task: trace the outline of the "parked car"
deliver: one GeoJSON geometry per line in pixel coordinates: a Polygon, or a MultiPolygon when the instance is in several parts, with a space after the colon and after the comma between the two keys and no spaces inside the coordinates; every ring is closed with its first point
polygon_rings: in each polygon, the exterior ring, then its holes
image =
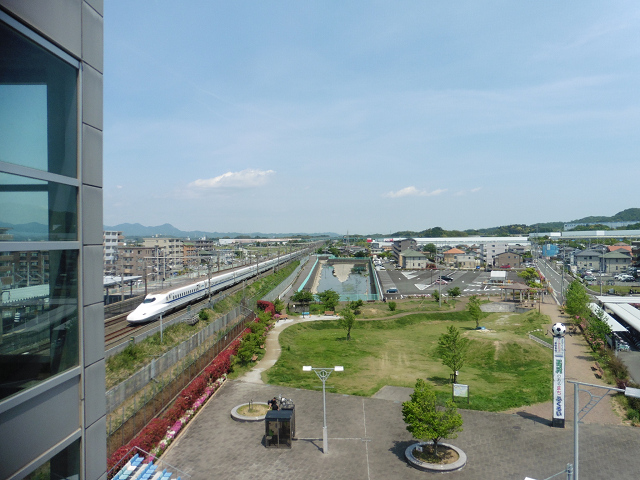
{"type": "Polygon", "coordinates": [[[434,282],[437,284],[446,285],[449,283],[445,280],[441,279],[438,279],[434,282]]]}
{"type": "Polygon", "coordinates": [[[582,278],[586,281],[596,281],[596,277],[592,275],[587,275],[582,278]]]}
{"type": "Polygon", "coordinates": [[[635,279],[632,275],[626,274],[621,274],[619,280],[625,282],[633,282],[635,279]]]}
{"type": "Polygon", "coordinates": [[[454,279],[450,276],[448,275],[444,275],[439,278],[448,282],[454,281],[452,280],[454,279]]]}

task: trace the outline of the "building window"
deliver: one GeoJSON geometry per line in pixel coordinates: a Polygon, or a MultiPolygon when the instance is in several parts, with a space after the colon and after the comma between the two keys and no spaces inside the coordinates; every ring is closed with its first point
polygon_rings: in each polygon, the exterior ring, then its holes
{"type": "MultiPolygon", "coordinates": [[[[0,296],[0,400],[32,387],[53,376],[79,365],[78,292],[78,198],[79,186],[77,162],[78,136],[78,63],[61,50],[36,36],[32,40],[10,26],[10,20],[0,23],[0,222],[12,224],[31,224],[28,232],[13,232],[10,246],[0,241],[0,256],[10,264],[2,279],[0,296]],[[62,242],[72,242],[68,247],[62,242]]],[[[51,472],[59,470],[52,463],[51,472]]]]}
{"type": "Polygon", "coordinates": [[[77,177],[77,101],[76,97],[77,81],[77,69],[7,26],[0,23],[0,45],[4,46],[0,55],[0,157],[3,161],[69,177],[77,177]]]}
{"type": "Polygon", "coordinates": [[[24,478],[25,480],[58,479],[76,479],[80,478],[80,440],[76,440],[70,445],[24,478]]]}

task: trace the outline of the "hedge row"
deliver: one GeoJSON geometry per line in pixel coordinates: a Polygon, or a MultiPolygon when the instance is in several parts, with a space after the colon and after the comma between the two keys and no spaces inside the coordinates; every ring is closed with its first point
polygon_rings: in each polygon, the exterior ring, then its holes
{"type": "MultiPolygon", "coordinates": [[[[231,357],[237,354],[241,341],[240,337],[230,344],[226,349],[216,356],[209,366],[184,389],[172,406],[159,418],[153,419],[135,438],[112,454],[108,461],[108,468],[109,472],[116,465],[122,466],[135,455],[137,447],[149,453],[158,447],[163,439],[172,432],[175,437],[177,422],[180,427],[190,419],[195,408],[201,407],[204,402],[219,386],[231,367],[231,357]]],[[[110,478],[115,475],[117,471],[110,472],[110,478]]],[[[242,333],[241,337],[251,330],[247,329],[242,333]]],[[[164,444],[165,449],[168,443],[164,444]]]]}

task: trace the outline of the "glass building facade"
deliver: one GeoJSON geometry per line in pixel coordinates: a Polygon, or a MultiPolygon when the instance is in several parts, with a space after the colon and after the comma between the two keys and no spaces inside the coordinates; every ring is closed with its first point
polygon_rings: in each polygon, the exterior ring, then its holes
{"type": "Polygon", "coordinates": [[[100,0],[33,0],[28,2],[0,1],[0,479],[106,479],[106,438],[104,396],[104,332],[102,300],[102,44],[103,6],[100,0]]]}

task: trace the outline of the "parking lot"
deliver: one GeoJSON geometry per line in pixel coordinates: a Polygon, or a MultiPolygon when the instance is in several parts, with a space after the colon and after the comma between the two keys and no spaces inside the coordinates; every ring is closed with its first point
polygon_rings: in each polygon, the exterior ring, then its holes
{"type": "MultiPolygon", "coordinates": [[[[385,298],[391,300],[409,296],[417,296],[432,295],[436,289],[445,295],[450,288],[459,287],[462,295],[468,296],[473,295],[498,295],[502,290],[497,286],[489,285],[490,272],[471,270],[440,269],[436,270],[401,270],[393,268],[390,264],[385,264],[386,270],[377,271],[385,298]],[[437,283],[439,276],[451,276],[452,281],[437,283]],[[386,293],[391,289],[398,289],[397,293],[386,293]]],[[[517,280],[517,273],[509,271],[507,278],[511,280],[517,280]]]]}

